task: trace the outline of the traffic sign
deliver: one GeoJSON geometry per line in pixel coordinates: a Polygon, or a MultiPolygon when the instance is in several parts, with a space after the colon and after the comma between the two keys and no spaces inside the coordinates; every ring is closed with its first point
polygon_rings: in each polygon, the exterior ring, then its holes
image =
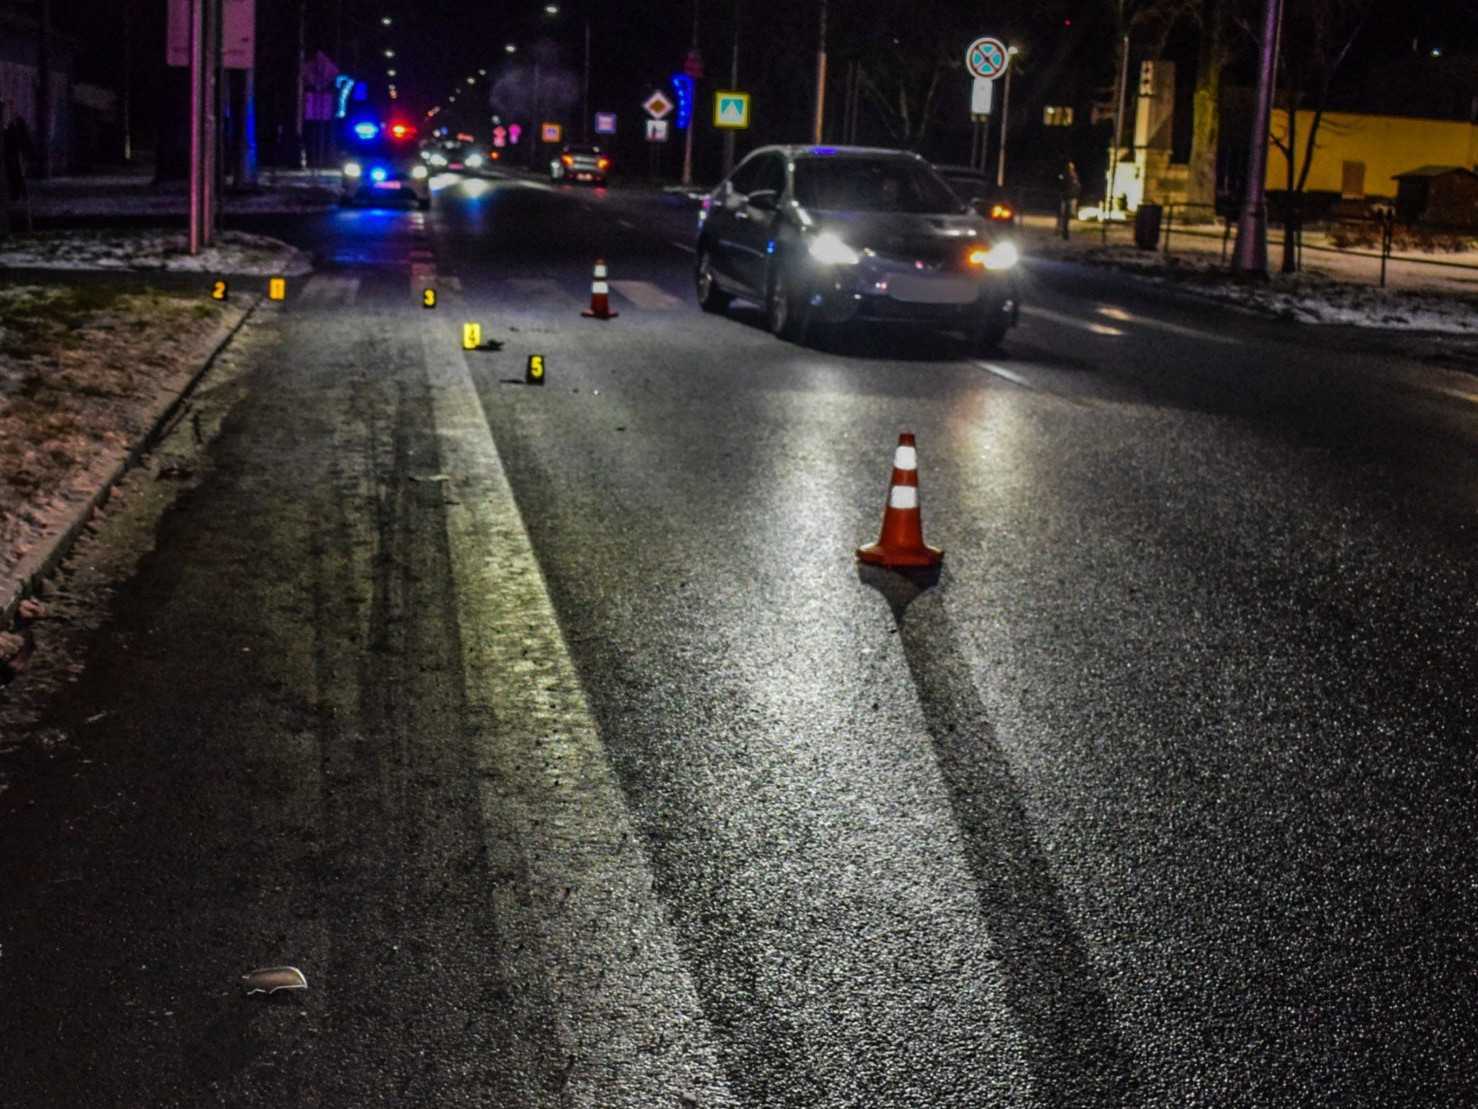
{"type": "Polygon", "coordinates": [[[736,91],[717,91],[714,95],[714,104],[713,123],[716,128],[737,129],[747,129],[750,124],[750,94],[736,91]]]}
{"type": "Polygon", "coordinates": [[[970,109],[972,116],[987,116],[992,112],[994,81],[990,79],[977,77],[973,80],[970,109]]]}
{"type": "Polygon", "coordinates": [[[646,138],[648,142],[657,143],[663,143],[668,141],[669,133],[669,125],[667,120],[648,119],[646,123],[646,138]]]}
{"type": "Polygon", "coordinates": [[[541,125],[541,138],[544,143],[558,143],[562,141],[562,125],[557,123],[552,123],[546,122],[541,125]]]}
{"type": "Polygon", "coordinates": [[[685,75],[696,80],[704,77],[704,66],[700,51],[696,47],[688,51],[685,59],[683,71],[685,75]]]}
{"type": "Polygon", "coordinates": [[[656,90],[643,103],[643,107],[650,117],[657,120],[663,119],[670,114],[674,106],[671,100],[662,91],[656,90]]]}
{"type": "Polygon", "coordinates": [[[1006,71],[1010,55],[1005,45],[998,39],[988,36],[983,36],[972,42],[966,50],[965,57],[967,68],[974,77],[992,80],[1000,77],[1006,71]]]}
{"type": "Polygon", "coordinates": [[[613,113],[596,113],[594,128],[596,134],[613,135],[617,132],[617,115],[613,113]]]}

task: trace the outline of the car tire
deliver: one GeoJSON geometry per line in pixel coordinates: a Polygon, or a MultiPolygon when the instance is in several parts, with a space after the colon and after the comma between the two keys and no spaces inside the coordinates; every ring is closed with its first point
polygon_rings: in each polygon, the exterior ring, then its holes
{"type": "Polygon", "coordinates": [[[431,207],[431,198],[429,197],[417,199],[417,206],[420,211],[429,211],[431,207]]]}
{"type": "Polygon", "coordinates": [[[790,290],[788,277],[783,266],[778,266],[769,278],[765,304],[766,324],[771,333],[784,340],[799,344],[804,343],[807,331],[808,315],[790,290]]]}
{"type": "Polygon", "coordinates": [[[973,354],[988,354],[996,352],[1000,347],[1009,329],[1011,321],[1003,314],[998,313],[976,323],[969,332],[969,344],[973,354]]]}
{"type": "Polygon", "coordinates": [[[695,284],[698,303],[702,311],[710,313],[723,313],[731,302],[731,295],[721,289],[713,273],[710,252],[701,248],[695,272],[695,284]]]}

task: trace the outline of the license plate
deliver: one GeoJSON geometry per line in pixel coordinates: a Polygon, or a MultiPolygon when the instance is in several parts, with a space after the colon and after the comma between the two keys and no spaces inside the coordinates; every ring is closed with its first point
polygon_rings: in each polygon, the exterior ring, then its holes
{"type": "Polygon", "coordinates": [[[979,285],[973,279],[951,276],[927,276],[908,274],[893,274],[888,277],[887,286],[888,295],[893,299],[901,302],[924,304],[967,304],[976,300],[979,292],[979,285]]]}
{"type": "Polygon", "coordinates": [[[399,190],[402,184],[398,181],[383,181],[374,183],[374,188],[381,190],[399,190]]]}

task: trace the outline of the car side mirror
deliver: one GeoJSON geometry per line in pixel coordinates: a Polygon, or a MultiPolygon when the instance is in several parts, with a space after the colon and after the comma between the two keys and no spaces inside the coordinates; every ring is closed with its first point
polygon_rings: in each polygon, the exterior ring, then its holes
{"type": "Polygon", "coordinates": [[[748,195],[747,201],[750,206],[758,210],[766,212],[775,212],[779,206],[779,197],[776,191],[771,189],[765,190],[758,190],[748,195]]]}

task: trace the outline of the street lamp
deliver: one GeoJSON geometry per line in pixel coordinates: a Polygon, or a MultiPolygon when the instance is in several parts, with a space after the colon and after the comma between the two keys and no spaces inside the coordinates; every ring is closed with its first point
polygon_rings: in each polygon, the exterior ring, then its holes
{"type": "Polygon", "coordinates": [[[388,27],[392,25],[393,21],[390,16],[383,16],[380,21],[382,25],[388,27]]]}
{"type": "Polygon", "coordinates": [[[517,49],[516,45],[512,43],[507,43],[504,48],[505,52],[510,55],[516,53],[517,49]]]}
{"type": "Polygon", "coordinates": [[[396,55],[394,49],[386,48],[383,52],[385,58],[389,59],[393,59],[396,55]]]}
{"type": "Polygon", "coordinates": [[[1014,67],[1010,63],[1012,58],[1019,53],[1019,47],[1009,45],[1002,104],[1001,127],[997,176],[997,187],[1003,189],[1006,158],[1009,117],[1009,101],[1011,82],[1014,67]]]}
{"type": "Polygon", "coordinates": [[[558,15],[560,11],[560,6],[556,3],[550,3],[545,5],[544,10],[545,13],[552,16],[558,15]]]}

